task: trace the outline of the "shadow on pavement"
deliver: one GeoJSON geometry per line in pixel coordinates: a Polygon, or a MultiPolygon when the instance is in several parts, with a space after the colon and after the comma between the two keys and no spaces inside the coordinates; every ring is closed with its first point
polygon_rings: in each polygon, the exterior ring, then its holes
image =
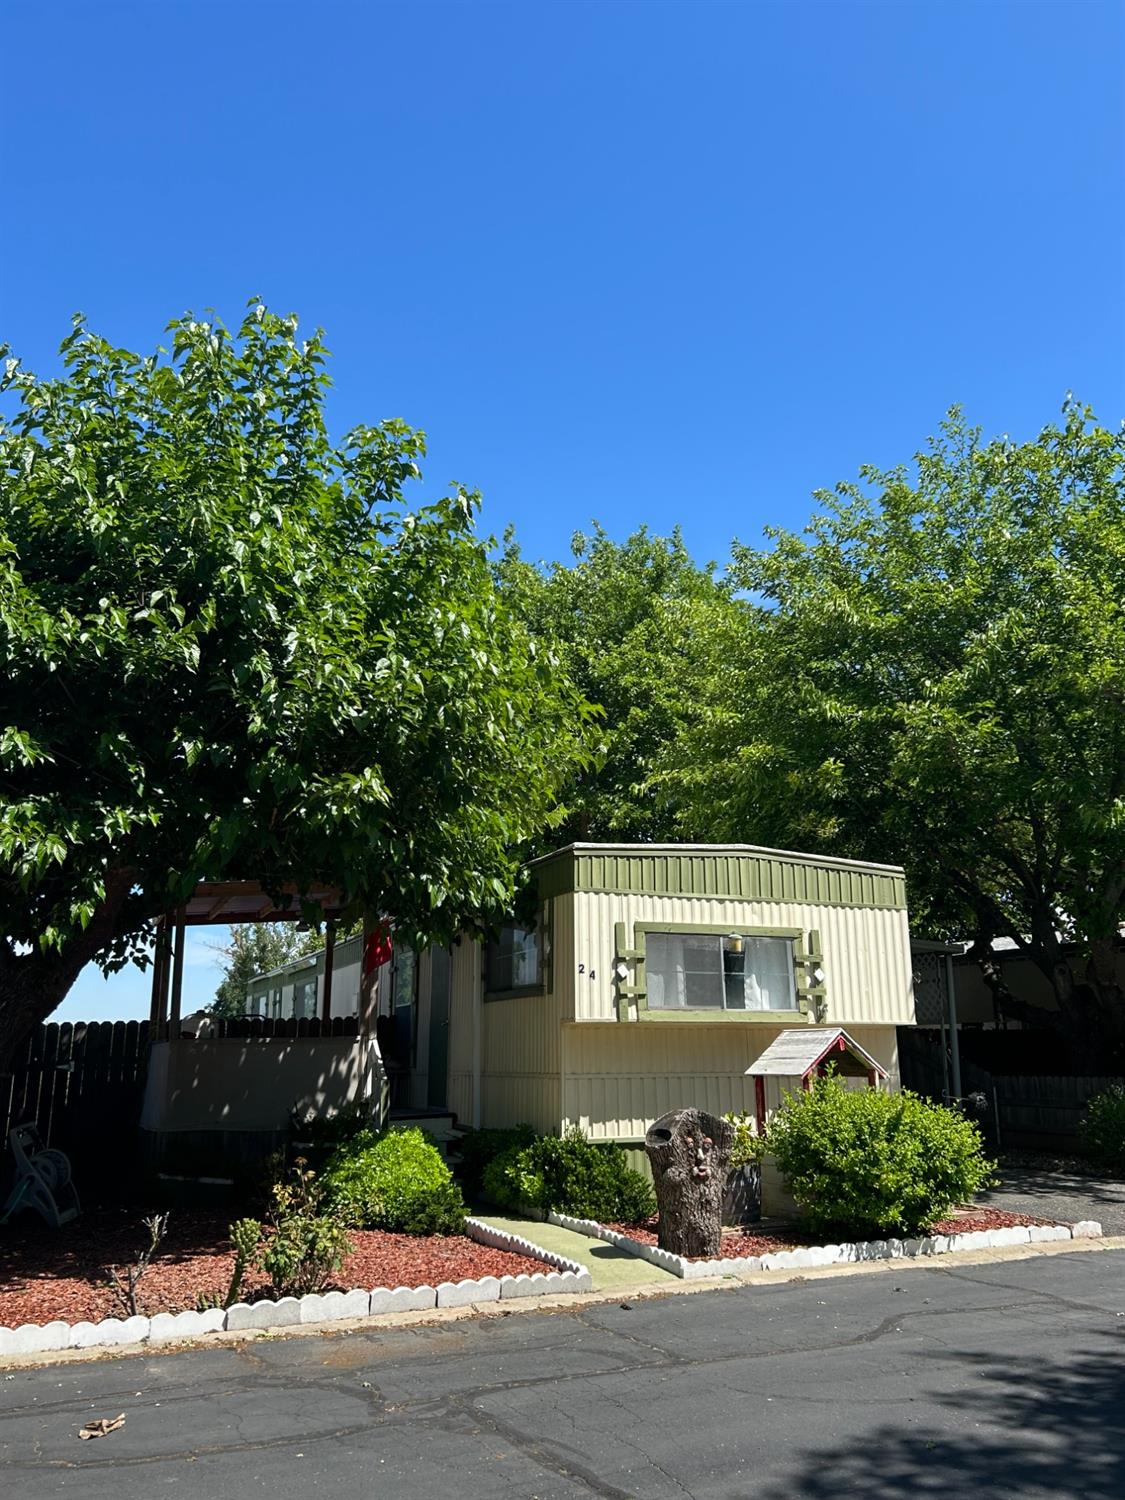
{"type": "Polygon", "coordinates": [[[1125,1183],[1119,1180],[1080,1173],[1041,1170],[1001,1166],[999,1174],[1001,1181],[1000,1191],[1019,1195],[1052,1198],[1073,1197],[1125,1207],[1125,1183]]]}
{"type": "MultiPolygon", "coordinates": [[[[863,1437],[855,1451],[844,1446],[827,1462],[823,1450],[808,1455],[807,1470],[788,1475],[784,1488],[762,1487],[756,1500],[837,1500],[841,1494],[863,1494],[867,1500],[899,1500],[903,1497],[995,1495],[1030,1500],[1062,1495],[1084,1496],[1084,1500],[1120,1500],[1125,1494],[1125,1328],[1102,1336],[1102,1346],[1062,1367],[1052,1363],[1049,1348],[1036,1360],[1004,1360],[957,1354],[969,1389],[933,1398],[958,1416],[959,1430],[952,1434],[947,1427],[887,1425],[863,1437]]],[[[920,1373],[927,1358],[946,1361],[950,1356],[934,1354],[920,1360],[920,1373]]]]}

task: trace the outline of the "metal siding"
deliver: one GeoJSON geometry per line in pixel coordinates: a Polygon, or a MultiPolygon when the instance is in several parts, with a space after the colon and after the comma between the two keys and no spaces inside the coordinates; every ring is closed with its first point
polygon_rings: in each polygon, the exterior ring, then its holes
{"type": "MultiPolygon", "coordinates": [[[[616,1018],[616,989],[613,979],[615,921],[625,921],[628,943],[634,942],[634,923],[673,923],[790,928],[820,931],[828,1006],[824,1024],[914,1024],[912,973],[906,912],[900,910],[781,902],[622,895],[586,892],[556,900],[555,986],[565,997],[561,1018],[583,1021],[610,1021],[616,1018]],[[573,912],[573,940],[564,940],[573,912]]],[[[680,1034],[692,1024],[686,1021],[667,1027],[680,1034]]],[[[763,1023],[753,1021],[746,1026],[759,1031],[763,1023]]]]}
{"type": "Polygon", "coordinates": [[[547,993],[486,1002],[482,1008],[482,1124],[486,1127],[508,1126],[525,1122],[544,1132],[558,1130],[560,1122],[560,998],[556,989],[547,993]]]}
{"type": "Polygon", "coordinates": [[[551,960],[548,969],[552,994],[556,1002],[560,1020],[573,1019],[575,998],[575,965],[573,959],[575,948],[575,904],[577,899],[572,893],[553,897],[550,916],[552,940],[551,960]]]}
{"type": "MultiPolygon", "coordinates": [[[[799,857],[717,849],[710,853],[663,851],[641,854],[619,851],[583,851],[574,856],[572,885],[578,891],[614,891],[618,893],[768,899],[810,904],[825,903],[903,908],[906,902],[903,876],[799,857]]],[[[543,867],[541,881],[544,895],[559,894],[566,888],[566,868],[561,862],[543,867]]]]}
{"type": "MultiPolygon", "coordinates": [[[[668,1032],[671,1028],[568,1025],[563,1031],[562,1127],[578,1124],[594,1139],[638,1140],[657,1117],[676,1108],[696,1106],[721,1114],[733,1111],[754,1112],[754,1080],[744,1072],[783,1028],[711,1026],[701,1025],[668,1032]]],[[[888,1087],[898,1088],[897,1046],[894,1027],[856,1027],[856,1040],[889,1071],[888,1087]]],[[[789,1081],[768,1077],[764,1080],[768,1114],[781,1107],[789,1081]]]]}
{"type": "Polygon", "coordinates": [[[473,1116],[473,1007],[475,991],[480,982],[480,948],[476,941],[465,937],[453,946],[451,966],[447,1099],[449,1108],[455,1112],[462,1123],[471,1123],[473,1116]]]}

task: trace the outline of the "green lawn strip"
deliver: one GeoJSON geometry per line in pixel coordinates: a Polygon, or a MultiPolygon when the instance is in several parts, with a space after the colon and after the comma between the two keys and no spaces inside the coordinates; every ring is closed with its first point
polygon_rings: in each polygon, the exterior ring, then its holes
{"type": "Polygon", "coordinates": [[[545,1249],[578,1261],[590,1270],[595,1291],[621,1290],[679,1280],[669,1272],[604,1242],[546,1222],[501,1216],[486,1211],[475,1215],[496,1228],[518,1234],[545,1249]]]}

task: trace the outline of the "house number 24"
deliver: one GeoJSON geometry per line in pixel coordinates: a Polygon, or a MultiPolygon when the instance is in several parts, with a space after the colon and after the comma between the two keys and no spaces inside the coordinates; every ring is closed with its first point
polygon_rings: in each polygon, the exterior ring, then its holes
{"type": "MultiPolygon", "coordinates": [[[[586,967],[584,963],[580,963],[578,966],[578,974],[581,975],[586,973],[586,967]]],[[[589,977],[592,982],[596,979],[596,971],[591,968],[589,972],[589,977]]]]}

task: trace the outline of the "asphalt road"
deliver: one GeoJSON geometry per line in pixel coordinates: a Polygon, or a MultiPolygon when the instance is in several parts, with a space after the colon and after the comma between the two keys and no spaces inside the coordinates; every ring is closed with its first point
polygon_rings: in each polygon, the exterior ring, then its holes
{"type": "Polygon", "coordinates": [[[86,1500],[150,1500],[155,1494],[307,1500],[313,1495],[380,1500],[625,1497],[641,1500],[774,1500],[988,1495],[1023,1500],[1120,1500],[1125,1493],[1125,1250],[976,1265],[934,1263],[923,1269],[708,1292],[635,1303],[491,1317],[441,1326],[291,1340],[265,1339],[243,1346],[0,1374],[0,1495],[26,1500],[75,1494],[86,1500]],[[127,1413],[123,1429],[90,1443],[76,1439],[85,1419],[127,1413]]]}
{"type": "Polygon", "coordinates": [[[1106,1235],[1125,1235],[1125,1182],[1091,1175],[1083,1172],[1010,1165],[1004,1164],[999,1171],[999,1188],[980,1196],[980,1202],[998,1207],[1065,1222],[1089,1219],[1101,1222],[1106,1235]]]}

